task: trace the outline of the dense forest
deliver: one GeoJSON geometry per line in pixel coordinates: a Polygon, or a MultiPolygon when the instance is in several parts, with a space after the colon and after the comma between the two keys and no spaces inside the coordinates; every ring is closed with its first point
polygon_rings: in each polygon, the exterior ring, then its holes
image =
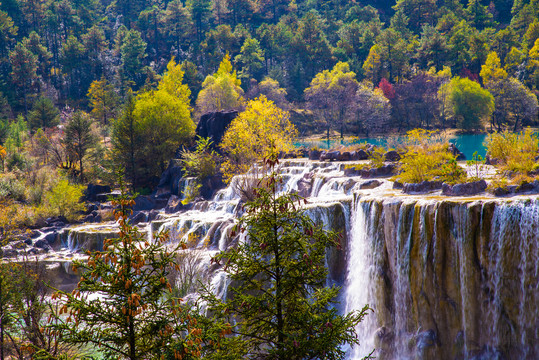
{"type": "MultiPolygon", "coordinates": [[[[199,117],[207,112],[249,109],[249,102],[264,96],[252,109],[258,108],[268,100],[284,111],[301,136],[317,133],[363,136],[401,132],[416,128],[436,129],[457,128],[466,131],[518,130],[537,123],[539,76],[539,2],[535,1],[461,1],[401,0],[395,2],[247,0],[165,0],[153,1],[5,0],[0,4],[0,158],[2,171],[34,171],[24,179],[36,179],[35,172],[45,165],[78,181],[113,182],[112,168],[122,167],[133,188],[154,184],[181,146],[194,146],[194,129],[199,117]]],[[[17,193],[10,184],[4,193],[17,193]]]]}
{"type": "MultiPolygon", "coordinates": [[[[539,88],[539,6],[536,0],[456,1],[409,0],[362,2],[358,1],[218,0],[156,0],[118,1],[98,0],[5,0],[0,5],[0,36],[2,121],[23,114],[32,129],[48,126],[46,112],[69,107],[88,111],[104,125],[116,117],[130,90],[146,91],[155,87],[172,56],[182,65],[191,94],[191,105],[197,105],[198,113],[216,109],[202,100],[195,104],[205,78],[215,72],[224,56],[228,54],[237,73],[242,95],[252,98],[261,93],[270,93],[302,119],[302,109],[324,107],[325,112],[338,112],[329,106],[337,103],[340,114],[331,114],[333,124],[348,122],[358,133],[393,128],[400,130],[419,127],[459,125],[466,129],[478,128],[478,116],[486,112],[496,128],[532,123],[537,120],[532,93],[539,88]],[[495,101],[487,101],[487,109],[472,109],[473,114],[455,115],[440,87],[456,76],[473,80],[488,88],[495,101]],[[484,65],[498,73],[490,83],[480,73],[484,65]],[[356,103],[363,111],[355,111],[349,103],[356,103]],[[375,91],[375,87],[383,90],[383,98],[375,91]],[[339,61],[347,64],[332,69],[339,61]]],[[[463,91],[479,92],[471,83],[453,83],[463,91]]],[[[238,107],[239,103],[220,103],[217,110],[238,107]]]]}
{"type": "Polygon", "coordinates": [[[103,223],[117,221],[120,239],[106,239],[102,250],[88,254],[88,262],[74,262],[85,271],[74,293],[55,292],[57,310],[46,308],[44,276],[37,263],[10,261],[0,263],[0,355],[54,359],[81,344],[92,343],[111,358],[139,359],[166,355],[166,359],[237,359],[249,356],[282,359],[324,358],[339,359],[345,357],[344,343],[358,343],[354,328],[368,310],[341,316],[331,304],[338,293],[337,287],[326,288],[325,248],[341,246],[336,232],[325,233],[294,207],[301,199],[294,194],[277,197],[277,175],[237,183],[244,216],[233,230],[256,239],[211,259],[213,264],[228,258],[224,268],[237,276],[232,280],[258,279],[241,287],[227,303],[206,292],[210,319],[181,305],[180,293],[173,294],[167,267],[179,268],[173,253],[166,249],[167,235],[161,232],[151,245],[133,224],[163,203],[170,212],[184,211],[207,196],[201,189],[217,190],[259,161],[275,167],[280,157],[308,156],[314,160],[368,160],[345,167],[349,174],[383,177],[393,175],[394,185],[478,186],[481,193],[487,188],[485,162],[476,152],[468,164],[468,173],[458,162],[458,150],[437,130],[454,129],[465,132],[493,132],[487,137],[488,163],[500,172],[488,182],[491,193],[503,196],[539,187],[538,134],[528,126],[538,126],[539,66],[539,0],[372,0],[368,2],[337,0],[0,0],[0,258],[45,254],[52,249],[47,236],[31,229],[47,229],[55,238],[70,222],[103,223]],[[406,133],[407,141],[395,148],[357,144],[322,153],[318,148],[295,150],[298,136],[364,136],[406,133]],[[196,125],[204,114],[234,111],[219,145],[196,134],[196,125]],[[99,291],[121,300],[109,306],[88,306],[82,294],[99,291]],[[100,201],[90,189],[108,193],[119,186],[123,190],[114,203],[100,201]],[[145,208],[132,215],[128,207],[138,203],[125,193],[127,187],[145,208]],[[252,291],[279,295],[258,301],[252,291]],[[53,324],[40,327],[50,313],[53,324]],[[192,178],[179,190],[181,178],[192,178]],[[266,291],[266,283],[275,284],[275,290],[266,291]],[[170,186],[159,187],[164,178],[170,186]]]}

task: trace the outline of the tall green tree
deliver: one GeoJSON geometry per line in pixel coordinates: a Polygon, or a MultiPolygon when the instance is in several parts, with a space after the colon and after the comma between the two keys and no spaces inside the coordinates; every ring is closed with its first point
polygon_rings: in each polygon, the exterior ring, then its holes
{"type": "Polygon", "coordinates": [[[432,24],[434,18],[436,14],[436,2],[432,0],[397,0],[397,1],[393,8],[396,12],[401,12],[408,17],[410,30],[417,34],[421,29],[424,24],[432,24]]]}
{"type": "Polygon", "coordinates": [[[248,80],[251,78],[254,78],[259,81],[263,73],[264,65],[264,54],[262,49],[261,49],[259,41],[253,38],[247,38],[242,46],[240,54],[235,57],[236,63],[240,64],[241,68],[239,76],[248,80]]]}
{"type": "Polygon", "coordinates": [[[146,50],[146,44],[142,38],[139,31],[132,29],[125,34],[120,47],[121,54],[122,68],[121,66],[123,80],[127,83],[131,83],[138,87],[142,85],[144,79],[142,71],[143,64],[143,60],[146,56],[145,52],[146,50]]]}
{"type": "Polygon", "coordinates": [[[299,94],[316,74],[334,63],[331,46],[323,30],[323,22],[319,15],[315,11],[310,11],[301,20],[290,45],[291,57],[296,59],[292,62],[293,66],[290,70],[295,89],[299,94]]]}
{"type": "Polygon", "coordinates": [[[173,0],[168,3],[163,19],[164,30],[168,36],[169,41],[171,41],[174,46],[176,54],[179,56],[182,49],[187,49],[188,42],[193,34],[192,27],[193,29],[193,23],[190,11],[183,5],[181,0],[173,0]]]}
{"type": "Polygon", "coordinates": [[[449,50],[445,37],[435,28],[430,25],[424,25],[422,31],[418,51],[419,58],[424,68],[427,68],[431,66],[435,67],[436,71],[440,71],[443,69],[443,65],[447,63],[447,59],[449,50]]]}
{"type": "Polygon", "coordinates": [[[94,25],[86,33],[81,36],[84,49],[85,56],[87,57],[86,61],[89,63],[90,73],[93,79],[99,78],[102,75],[104,66],[103,61],[103,52],[107,49],[108,45],[103,29],[96,25],[94,25]]]}
{"type": "Polygon", "coordinates": [[[21,43],[18,43],[10,53],[9,56],[12,68],[11,77],[12,75],[12,80],[17,87],[17,90],[22,92],[25,115],[28,113],[28,95],[32,93],[34,83],[37,79],[37,57],[21,43]]]}
{"type": "Polygon", "coordinates": [[[94,146],[97,140],[92,131],[92,119],[85,113],[81,111],[77,111],[72,114],[66,125],[64,143],[67,150],[71,158],[79,164],[80,177],[80,181],[84,182],[84,173],[83,160],[88,150],[93,146],[94,146]]]}
{"type": "Polygon", "coordinates": [[[28,50],[30,50],[33,54],[37,56],[38,66],[38,75],[45,79],[50,78],[50,60],[52,57],[52,55],[44,44],[40,36],[35,32],[31,32],[28,38],[24,38],[23,42],[28,50]]]}
{"type": "Polygon", "coordinates": [[[229,288],[229,296],[225,299],[218,299],[211,292],[204,295],[208,303],[209,314],[214,314],[210,322],[230,324],[233,336],[222,340],[219,347],[209,347],[207,355],[211,358],[275,359],[282,360],[307,359],[344,359],[345,352],[342,347],[345,343],[358,344],[355,327],[367,313],[367,305],[362,311],[339,315],[335,303],[340,288],[326,285],[328,272],[325,262],[326,249],[340,247],[337,234],[331,231],[326,231],[312,221],[300,208],[300,198],[294,194],[278,195],[280,179],[274,171],[277,160],[270,156],[265,162],[270,165],[271,174],[259,183],[266,184],[255,190],[254,200],[245,204],[245,213],[231,235],[245,234],[237,247],[218,254],[214,259],[217,263],[223,262],[224,269],[235,285],[229,288]]]}
{"type": "Polygon", "coordinates": [[[39,128],[49,128],[55,126],[59,124],[59,112],[50,99],[44,96],[40,96],[35,102],[28,116],[28,121],[31,130],[36,130],[39,128]]]}
{"type": "Polygon", "coordinates": [[[4,79],[8,79],[9,67],[9,51],[11,48],[17,34],[18,30],[17,26],[14,25],[13,19],[9,16],[7,12],[0,10],[0,73],[4,79]]]}
{"type": "Polygon", "coordinates": [[[74,36],[70,35],[62,46],[60,59],[61,61],[63,72],[68,75],[70,94],[77,99],[81,94],[81,85],[84,55],[84,48],[81,42],[74,36]]]}
{"type": "Polygon", "coordinates": [[[488,120],[494,111],[494,99],[488,90],[484,89],[476,82],[466,78],[454,77],[449,84],[450,90],[448,100],[452,108],[453,114],[460,128],[467,130],[478,129],[482,128],[484,120],[488,120]]]}
{"type": "Polygon", "coordinates": [[[196,28],[196,32],[199,43],[202,39],[203,32],[206,28],[209,18],[211,14],[211,0],[190,0],[186,3],[190,12],[196,28]]]}
{"type": "Polygon", "coordinates": [[[138,178],[140,172],[138,168],[138,164],[139,160],[142,156],[143,140],[140,136],[141,132],[139,125],[133,114],[135,106],[135,98],[132,93],[128,93],[121,115],[114,122],[112,128],[112,135],[111,137],[115,159],[118,164],[123,167],[127,179],[131,182],[131,186],[134,190],[138,188],[139,182],[138,178]]]}
{"type": "Polygon", "coordinates": [[[401,37],[394,29],[389,28],[382,31],[376,40],[376,44],[380,47],[380,53],[382,65],[383,67],[388,69],[389,78],[388,79],[391,83],[397,79],[401,79],[408,63],[407,50],[406,42],[401,37]]]}
{"type": "Polygon", "coordinates": [[[348,63],[338,62],[331,71],[326,70],[318,74],[311,82],[310,86],[305,91],[305,98],[308,103],[310,108],[319,112],[326,124],[327,137],[329,141],[330,130],[333,124],[337,124],[340,128],[341,138],[343,138],[347,118],[353,113],[356,92],[359,84],[355,78],[356,74],[350,70],[348,63]]]}

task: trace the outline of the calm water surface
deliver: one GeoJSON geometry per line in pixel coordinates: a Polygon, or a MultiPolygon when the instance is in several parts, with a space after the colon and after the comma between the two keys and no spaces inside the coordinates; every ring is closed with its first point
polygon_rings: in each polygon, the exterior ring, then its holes
{"type": "MultiPolygon", "coordinates": [[[[484,146],[484,142],[486,138],[487,134],[467,134],[463,135],[457,135],[452,137],[449,141],[455,144],[460,151],[463,152],[467,159],[471,160],[474,152],[476,152],[484,158],[486,154],[486,149],[484,146]]],[[[377,137],[373,138],[364,138],[351,141],[330,140],[329,142],[325,141],[318,141],[298,142],[294,144],[297,146],[318,147],[322,149],[326,149],[343,144],[344,145],[348,145],[362,143],[367,143],[377,145],[386,146],[388,138],[382,137],[377,137]]],[[[403,140],[405,136],[396,137],[397,142],[403,140]]]]}

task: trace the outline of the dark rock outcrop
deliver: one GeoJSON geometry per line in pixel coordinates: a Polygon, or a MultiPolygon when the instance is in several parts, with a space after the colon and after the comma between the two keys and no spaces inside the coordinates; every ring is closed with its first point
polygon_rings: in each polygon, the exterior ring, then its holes
{"type": "Polygon", "coordinates": [[[131,224],[137,224],[148,221],[148,212],[146,211],[139,211],[135,212],[129,217],[131,224]]]}
{"type": "Polygon", "coordinates": [[[344,170],[344,176],[351,177],[356,176],[360,176],[361,174],[361,169],[357,167],[353,166],[354,167],[345,167],[344,170]]]}
{"type": "Polygon", "coordinates": [[[402,191],[403,187],[403,184],[397,181],[394,181],[393,184],[392,189],[401,189],[402,191]]]}
{"type": "Polygon", "coordinates": [[[363,190],[364,189],[373,189],[379,187],[382,183],[378,180],[369,180],[361,184],[359,188],[363,190]]]}
{"type": "Polygon", "coordinates": [[[535,179],[535,181],[528,183],[526,182],[521,184],[517,186],[514,192],[518,194],[526,193],[530,194],[535,193],[539,193],[539,181],[535,179]]]}
{"type": "Polygon", "coordinates": [[[340,155],[340,151],[323,151],[320,156],[320,161],[328,160],[331,161],[337,161],[339,158],[341,154],[340,155]]]}
{"type": "Polygon", "coordinates": [[[215,112],[209,113],[202,115],[196,128],[196,135],[205,138],[210,138],[213,143],[212,146],[216,151],[219,151],[219,147],[218,147],[227,128],[235,117],[238,115],[238,111],[231,111],[227,112],[215,112]]]}
{"type": "Polygon", "coordinates": [[[173,195],[168,199],[168,202],[164,210],[166,214],[174,213],[178,212],[184,209],[185,206],[183,205],[179,196],[173,195]]]}
{"type": "Polygon", "coordinates": [[[519,185],[510,185],[502,187],[498,187],[491,190],[490,191],[493,195],[498,196],[510,196],[520,194],[539,194],[539,181],[535,179],[535,181],[527,183],[523,183],[519,185]]]}
{"type": "Polygon", "coordinates": [[[320,159],[321,151],[316,149],[311,149],[308,154],[309,160],[318,160],[320,159]]]}
{"type": "Polygon", "coordinates": [[[464,160],[466,160],[466,156],[457,148],[455,144],[451,143],[450,142],[448,149],[449,152],[455,157],[457,161],[464,160]]]}
{"type": "Polygon", "coordinates": [[[167,199],[162,197],[147,195],[140,195],[135,198],[135,204],[133,207],[133,211],[139,211],[157,209],[161,209],[167,205],[167,199]]]}
{"type": "Polygon", "coordinates": [[[313,181],[313,173],[306,173],[298,182],[298,195],[305,198],[310,196],[312,191],[313,181]]]}
{"type": "Polygon", "coordinates": [[[452,185],[445,183],[442,186],[442,194],[448,196],[466,196],[475,195],[483,192],[487,189],[487,184],[485,180],[480,180],[478,181],[465,183],[452,185]]]}
{"type": "Polygon", "coordinates": [[[207,178],[202,181],[202,185],[200,189],[200,194],[203,198],[208,200],[212,198],[218,190],[219,190],[225,187],[225,183],[224,183],[222,178],[219,174],[214,176],[207,178]]]}
{"type": "Polygon", "coordinates": [[[438,181],[424,181],[420,183],[403,183],[403,192],[409,194],[420,194],[438,190],[442,189],[442,182],[438,181]]]}
{"type": "Polygon", "coordinates": [[[42,250],[48,251],[52,249],[48,242],[46,240],[42,239],[39,240],[38,240],[34,243],[34,247],[40,249],[44,249],[42,250]]]}
{"type": "Polygon", "coordinates": [[[88,185],[84,192],[84,196],[87,201],[93,202],[98,200],[98,195],[112,192],[110,186],[103,185],[89,184],[88,185]]]}
{"type": "Polygon", "coordinates": [[[364,150],[362,149],[358,149],[360,150],[350,152],[350,159],[354,161],[355,160],[366,160],[369,158],[369,154],[364,150]]]}
{"type": "Polygon", "coordinates": [[[174,195],[180,195],[180,181],[183,176],[183,171],[181,167],[176,165],[171,161],[168,168],[164,171],[158,184],[156,194],[160,195],[164,193],[170,193],[174,195]]]}
{"type": "Polygon", "coordinates": [[[384,154],[384,157],[385,161],[393,162],[397,162],[401,160],[401,156],[398,152],[394,150],[390,150],[384,154]]]}
{"type": "Polygon", "coordinates": [[[387,164],[380,167],[367,169],[362,169],[360,173],[363,178],[371,178],[388,177],[394,175],[394,172],[396,168],[394,164],[387,164]]]}

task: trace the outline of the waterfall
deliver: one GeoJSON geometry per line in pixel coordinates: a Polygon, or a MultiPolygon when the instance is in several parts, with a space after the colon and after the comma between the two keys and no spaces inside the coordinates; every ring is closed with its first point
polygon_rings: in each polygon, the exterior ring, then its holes
{"type": "MultiPolygon", "coordinates": [[[[346,303],[345,312],[358,311],[362,309],[365,304],[372,304],[371,306],[375,311],[373,281],[374,266],[372,252],[372,226],[369,226],[370,220],[372,202],[362,201],[357,201],[354,206],[354,210],[352,214],[350,230],[349,262],[346,282],[345,295],[346,303]]],[[[361,344],[349,351],[349,359],[354,360],[361,359],[375,348],[374,335],[376,328],[376,323],[374,314],[370,313],[358,326],[356,330],[361,344]]]]}
{"type": "MultiPolygon", "coordinates": [[[[375,349],[374,356],[381,360],[436,359],[444,360],[521,359],[530,360],[539,358],[539,199],[533,196],[502,199],[473,197],[467,198],[405,195],[392,188],[392,182],[380,178],[374,185],[359,177],[345,177],[343,164],[296,160],[284,160],[278,170],[283,179],[278,191],[299,191],[307,197],[306,213],[317,224],[346,234],[341,249],[327,249],[328,283],[341,285],[340,310],[345,312],[362,309],[366,303],[373,309],[357,327],[360,346],[346,349],[348,360],[361,359],[375,349]]],[[[160,213],[156,220],[144,226],[148,234],[167,229],[172,243],[186,240],[191,250],[201,253],[201,268],[218,296],[226,297],[229,282],[225,273],[209,264],[209,257],[242,241],[228,236],[242,211],[241,186],[255,182],[261,171],[255,169],[248,174],[234,177],[227,188],[219,191],[212,200],[199,203],[190,210],[174,214],[160,213]]],[[[71,227],[66,245],[72,250],[100,248],[104,238],[115,236],[114,224],[71,227]]]]}
{"type": "Polygon", "coordinates": [[[539,282],[539,199],[461,201],[412,197],[391,197],[357,196],[353,206],[346,285],[346,311],[357,310],[367,303],[374,309],[375,315],[366,317],[357,329],[361,346],[348,352],[349,360],[360,359],[376,347],[376,358],[397,360],[414,359],[537,359],[539,355],[539,282]]]}

